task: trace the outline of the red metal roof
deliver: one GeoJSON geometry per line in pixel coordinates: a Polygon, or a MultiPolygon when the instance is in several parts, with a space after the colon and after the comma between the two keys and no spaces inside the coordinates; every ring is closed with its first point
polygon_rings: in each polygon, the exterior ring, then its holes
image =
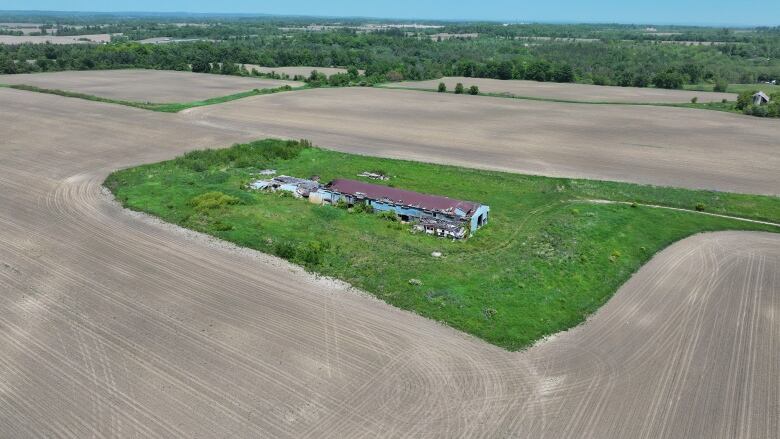
{"type": "Polygon", "coordinates": [[[426,194],[362,182],[353,180],[341,179],[337,179],[329,183],[327,187],[336,192],[353,195],[362,194],[367,198],[379,200],[388,199],[397,204],[418,207],[426,210],[449,211],[454,212],[455,208],[463,211],[468,215],[472,213],[478,208],[479,204],[472,202],[453,199],[446,197],[426,194]]]}

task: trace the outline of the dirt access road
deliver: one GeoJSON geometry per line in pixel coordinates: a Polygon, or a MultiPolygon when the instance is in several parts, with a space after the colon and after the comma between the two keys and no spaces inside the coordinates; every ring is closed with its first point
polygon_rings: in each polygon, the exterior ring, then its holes
{"type": "Polygon", "coordinates": [[[701,102],[719,102],[723,99],[734,101],[738,95],[731,93],[723,93],[629,87],[603,86],[584,84],[544,82],[521,80],[502,80],[479,78],[455,77],[446,77],[441,79],[424,81],[410,81],[390,84],[394,87],[399,87],[415,89],[437,90],[439,83],[444,82],[449,91],[453,91],[457,83],[461,83],[467,88],[473,85],[477,85],[482,93],[506,94],[521,97],[587,102],[650,103],[689,103],[694,96],[701,102]]]}
{"type": "Polygon", "coordinates": [[[22,84],[51,89],[57,89],[87,94],[111,99],[158,103],[177,103],[194,101],[224,96],[256,89],[277,88],[286,85],[294,87],[303,85],[302,82],[186,72],[134,69],[125,70],[79,71],[70,71],[24,74],[0,75],[0,84],[22,84]]]}
{"type": "Polygon", "coordinates": [[[590,178],[750,193],[780,194],[780,121],[712,111],[646,106],[570,104],[371,88],[319,89],[248,98],[220,105],[187,110],[179,115],[204,126],[217,127],[256,137],[272,135],[306,139],[348,152],[416,160],[543,175],[590,178]]]}
{"type": "Polygon", "coordinates": [[[646,265],[586,324],[521,353],[511,353],[323,279],[314,278],[275,258],[225,247],[126,212],[101,195],[101,180],[115,168],[169,158],[191,148],[224,145],[258,135],[194,124],[179,115],[154,113],[127,107],[0,88],[0,203],[0,422],[0,436],[17,437],[411,437],[504,437],[597,438],[716,437],[772,438],[780,428],[780,234],[730,232],[699,235],[673,245],[646,265]]]}

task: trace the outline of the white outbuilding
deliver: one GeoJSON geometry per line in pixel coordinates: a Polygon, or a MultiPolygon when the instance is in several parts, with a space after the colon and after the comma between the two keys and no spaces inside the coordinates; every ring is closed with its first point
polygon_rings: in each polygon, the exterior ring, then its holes
{"type": "Polygon", "coordinates": [[[763,91],[759,91],[752,96],[753,100],[753,105],[759,106],[767,104],[770,100],[769,96],[764,93],[763,91]]]}

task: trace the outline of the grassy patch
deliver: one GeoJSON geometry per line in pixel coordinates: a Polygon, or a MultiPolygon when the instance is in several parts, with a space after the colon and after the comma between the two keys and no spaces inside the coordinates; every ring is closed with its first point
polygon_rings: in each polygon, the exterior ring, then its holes
{"type": "Polygon", "coordinates": [[[521,349],[550,334],[575,326],[606,302],[627,279],[657,251],[694,233],[730,229],[780,231],[775,227],[698,214],[695,210],[776,221],[780,218],[780,198],[584,180],[530,176],[369,157],[334,152],[291,141],[265,140],[226,149],[193,152],[173,160],[116,171],[104,183],[126,207],[150,213],[165,220],[293,261],[315,272],[342,279],[392,304],[461,329],[510,350],[521,349]],[[358,172],[379,170],[392,178],[380,184],[481,202],[491,206],[491,222],[468,240],[458,242],[412,233],[408,226],[376,215],[327,206],[317,206],[289,196],[243,190],[254,172],[272,167],[282,174],[306,177],[317,174],[325,181],[338,177],[357,179],[358,172]],[[584,203],[587,198],[632,201],[691,209],[683,212],[624,205],[584,203]],[[433,251],[442,252],[442,257],[431,257],[433,251]]]}
{"type": "Polygon", "coordinates": [[[1,86],[15,89],[56,95],[93,101],[117,104],[161,112],[175,113],[190,108],[218,104],[248,97],[303,89],[308,87],[296,87],[284,86],[276,88],[272,88],[256,89],[225,96],[196,101],[181,103],[148,103],[107,98],[81,93],[55,89],[50,89],[21,84],[15,85],[0,85],[1,86]]]}

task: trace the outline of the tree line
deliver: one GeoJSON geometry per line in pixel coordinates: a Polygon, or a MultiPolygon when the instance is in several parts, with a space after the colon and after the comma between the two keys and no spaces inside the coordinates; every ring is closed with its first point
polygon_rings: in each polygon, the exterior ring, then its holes
{"type": "MultiPolygon", "coordinates": [[[[359,32],[353,29],[336,29],[319,32],[281,32],[277,25],[230,23],[211,26],[177,26],[167,23],[155,28],[180,30],[167,35],[192,36],[192,30],[203,29],[202,36],[230,28],[229,34],[240,34],[239,30],[250,28],[258,34],[224,37],[220,40],[153,45],[124,40],[102,45],[32,45],[0,46],[0,73],[17,73],[55,70],[137,68],[189,70],[191,65],[232,64],[256,64],[270,67],[297,66],[329,67],[333,66],[352,67],[366,70],[365,81],[369,83],[405,80],[422,80],[450,76],[588,83],[603,85],[674,88],[705,82],[713,84],[752,83],[780,78],[780,33],[769,30],[756,34],[752,43],[733,43],[717,45],[688,46],[646,41],[603,40],[579,41],[542,40],[529,42],[496,34],[507,31],[502,25],[480,25],[476,30],[494,29],[475,39],[432,40],[427,34],[435,31],[409,32],[398,29],[374,32],[359,32]]],[[[240,69],[225,74],[242,74],[240,69]]]]}

